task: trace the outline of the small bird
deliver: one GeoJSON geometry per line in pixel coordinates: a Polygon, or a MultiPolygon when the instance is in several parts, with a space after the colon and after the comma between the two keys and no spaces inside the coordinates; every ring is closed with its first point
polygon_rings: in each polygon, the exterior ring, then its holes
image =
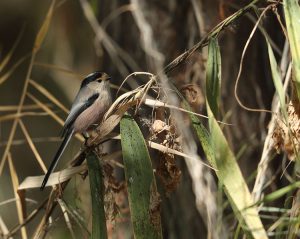
{"type": "Polygon", "coordinates": [[[86,76],[83,80],[81,84],[80,89],[76,96],[67,119],[66,119],[63,127],[62,134],[63,140],[57,152],[54,157],[41,185],[40,190],[44,189],[51,173],[52,173],[71,138],[75,133],[84,133],[97,123],[100,123],[104,115],[112,103],[112,99],[109,82],[110,76],[103,72],[97,71],[86,76]]]}

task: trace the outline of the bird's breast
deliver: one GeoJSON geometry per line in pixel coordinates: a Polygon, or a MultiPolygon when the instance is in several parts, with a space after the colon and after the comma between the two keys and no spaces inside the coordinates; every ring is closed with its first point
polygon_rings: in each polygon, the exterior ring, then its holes
{"type": "Polygon", "coordinates": [[[101,98],[96,100],[92,105],[81,113],[77,118],[74,123],[74,128],[75,132],[83,133],[84,132],[88,130],[88,128],[94,124],[99,124],[101,121],[104,115],[110,106],[111,104],[111,100],[109,97],[101,95],[103,96],[101,98]]]}

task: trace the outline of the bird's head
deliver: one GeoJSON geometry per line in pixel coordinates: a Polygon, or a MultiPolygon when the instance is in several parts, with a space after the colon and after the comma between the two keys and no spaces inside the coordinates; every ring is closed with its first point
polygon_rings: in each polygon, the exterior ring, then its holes
{"type": "Polygon", "coordinates": [[[87,85],[92,82],[96,82],[100,83],[108,81],[108,80],[112,78],[107,74],[104,72],[103,72],[98,71],[94,72],[86,76],[83,80],[81,84],[81,88],[87,85]]]}

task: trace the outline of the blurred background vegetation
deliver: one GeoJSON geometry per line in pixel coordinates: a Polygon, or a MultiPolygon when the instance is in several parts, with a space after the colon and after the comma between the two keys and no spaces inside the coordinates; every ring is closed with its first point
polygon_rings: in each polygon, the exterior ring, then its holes
{"type": "MultiPolygon", "coordinates": [[[[90,0],[32,1],[2,0],[0,4],[0,191],[0,237],[27,238],[39,237],[40,225],[44,228],[44,238],[88,238],[92,227],[91,203],[89,181],[86,175],[74,175],[65,190],[54,196],[59,205],[48,216],[44,200],[51,199],[50,188],[42,192],[35,188],[24,190],[17,194],[16,189],[26,177],[43,174],[42,166],[37,159],[39,154],[45,165],[49,164],[60,142],[61,125],[42,107],[33,100],[32,95],[64,121],[67,113],[49,100],[49,92],[65,107],[69,108],[84,76],[96,70],[104,71],[111,75],[112,91],[115,99],[117,89],[131,72],[148,72],[160,75],[162,68],[202,40],[206,39],[181,64],[172,68],[167,75],[168,79],[186,97],[194,112],[207,115],[206,95],[207,73],[209,54],[206,46],[211,39],[216,37],[220,51],[222,83],[219,98],[219,116],[215,115],[216,119],[231,125],[219,124],[233,153],[255,203],[259,201],[259,219],[264,227],[264,232],[260,237],[251,232],[244,216],[239,220],[235,201],[222,175],[205,166],[198,160],[191,160],[149,149],[155,174],[158,191],[163,238],[265,238],[264,233],[270,238],[299,238],[299,218],[298,163],[298,143],[297,139],[298,121],[298,98],[293,96],[288,37],[290,33],[286,28],[282,1],[253,1],[253,7],[244,8],[251,1],[223,0],[144,1],[90,0]],[[266,40],[270,43],[279,71],[279,80],[285,82],[284,91],[275,91],[274,74],[270,67],[272,63],[266,40]],[[276,109],[277,95],[284,94],[286,106],[276,109]],[[18,107],[25,88],[27,93],[20,113],[18,107]],[[45,88],[48,93],[44,93],[33,83],[26,83],[29,79],[45,88]],[[276,123],[285,110],[287,114],[281,126],[276,123]],[[45,25],[45,38],[36,36],[45,25]],[[223,21],[225,26],[214,33],[215,27],[223,21]],[[46,18],[53,3],[53,13],[51,18],[46,18]],[[282,131],[290,131],[289,137],[284,138],[282,131]],[[26,220],[38,207],[38,211],[30,220],[26,220]],[[243,50],[248,42],[247,51],[242,61],[243,50]],[[282,148],[286,153],[276,154],[275,148],[279,152],[282,148]],[[228,17],[241,10],[241,14],[228,17]],[[25,220],[25,227],[18,227],[25,220]],[[294,123],[290,128],[291,116],[294,123]],[[265,194],[269,195],[263,204],[265,194]],[[254,28],[254,36],[249,37],[254,28]]],[[[108,238],[133,238],[133,229],[124,174],[120,140],[113,140],[100,146],[103,155],[119,152],[110,163],[104,165],[105,176],[113,180],[105,192],[108,238]]],[[[170,111],[162,107],[154,112],[148,107],[141,107],[134,116],[146,140],[153,140],[162,145],[168,134],[178,138],[179,131],[158,135],[156,129],[162,129],[161,122],[168,126],[178,128],[174,119],[168,118],[170,111]]],[[[57,169],[65,169],[81,148],[82,142],[74,137],[57,169]]],[[[184,143],[197,146],[197,157],[218,169],[208,158],[195,134],[188,133],[191,139],[184,143]]],[[[148,80],[147,76],[137,76],[125,81],[122,93],[144,85],[148,80]]],[[[199,118],[205,127],[212,129],[206,118],[199,118]]],[[[188,125],[188,115],[184,114],[184,124],[188,125]]],[[[119,126],[113,131],[119,135],[119,126]]],[[[179,142],[178,151],[184,150],[179,142]]],[[[161,100],[167,100],[168,93],[161,100]]],[[[230,169],[224,173],[230,175],[230,169]]]]}

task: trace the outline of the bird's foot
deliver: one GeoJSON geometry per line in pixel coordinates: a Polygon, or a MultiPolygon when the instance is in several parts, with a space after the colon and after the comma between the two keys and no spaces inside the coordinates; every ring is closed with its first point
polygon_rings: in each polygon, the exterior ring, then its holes
{"type": "Polygon", "coordinates": [[[87,132],[83,132],[82,135],[83,136],[85,140],[84,145],[87,146],[87,143],[90,136],[89,135],[87,132]]]}

